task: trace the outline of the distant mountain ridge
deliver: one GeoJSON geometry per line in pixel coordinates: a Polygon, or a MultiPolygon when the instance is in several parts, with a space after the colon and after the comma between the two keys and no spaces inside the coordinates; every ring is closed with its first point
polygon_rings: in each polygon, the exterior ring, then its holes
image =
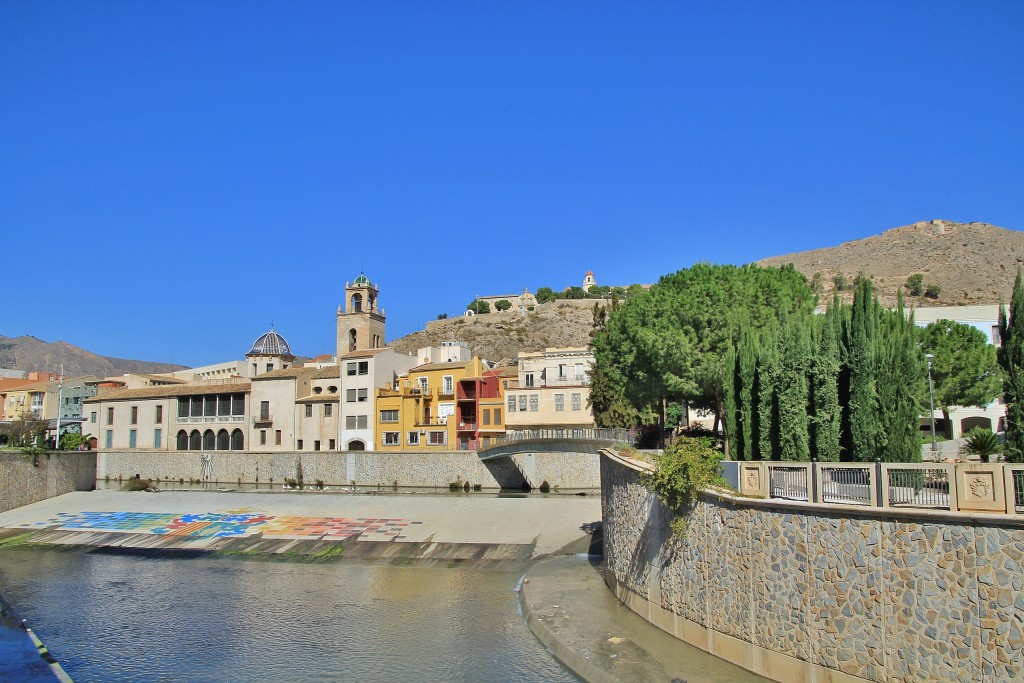
{"type": "MultiPolygon", "coordinates": [[[[937,298],[908,297],[908,303],[917,306],[995,304],[1001,299],[1009,301],[1018,267],[1024,266],[1024,232],[980,222],[962,223],[936,219],[893,228],[878,235],[831,247],[766,258],[756,262],[764,266],[780,266],[791,263],[810,280],[820,272],[822,302],[829,300],[834,290],[833,278],[839,274],[850,283],[860,273],[873,276],[875,288],[884,304],[892,305],[898,291],[901,287],[906,298],[908,293],[904,286],[909,276],[922,273],[925,285],[937,285],[941,289],[937,298]]],[[[841,295],[850,296],[847,289],[841,295]]]]}
{"type": "Polygon", "coordinates": [[[8,337],[0,335],[0,368],[44,372],[57,372],[62,363],[64,367],[64,375],[69,378],[84,375],[94,375],[98,377],[107,377],[130,373],[147,374],[170,372],[185,369],[183,365],[102,356],[62,341],[46,342],[32,336],[8,337]]]}

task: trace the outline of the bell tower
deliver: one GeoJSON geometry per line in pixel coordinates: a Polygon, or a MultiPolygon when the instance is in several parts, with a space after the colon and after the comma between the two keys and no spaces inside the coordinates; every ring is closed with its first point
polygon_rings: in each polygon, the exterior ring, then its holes
{"type": "Polygon", "coordinates": [[[344,306],[339,306],[337,314],[337,354],[339,358],[346,353],[384,347],[385,315],[383,311],[378,309],[378,289],[365,274],[361,273],[353,282],[346,282],[345,289],[346,296],[344,306]]]}

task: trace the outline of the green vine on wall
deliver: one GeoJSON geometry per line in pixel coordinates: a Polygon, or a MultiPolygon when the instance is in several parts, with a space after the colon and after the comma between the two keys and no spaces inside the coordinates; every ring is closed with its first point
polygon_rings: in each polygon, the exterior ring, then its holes
{"type": "Polygon", "coordinates": [[[663,504],[676,515],[671,524],[674,533],[681,537],[687,528],[689,515],[693,508],[697,492],[715,485],[725,485],[720,475],[720,465],[723,455],[715,446],[715,441],[709,437],[683,437],[655,458],[655,469],[641,476],[643,483],[656,494],[663,504]]]}

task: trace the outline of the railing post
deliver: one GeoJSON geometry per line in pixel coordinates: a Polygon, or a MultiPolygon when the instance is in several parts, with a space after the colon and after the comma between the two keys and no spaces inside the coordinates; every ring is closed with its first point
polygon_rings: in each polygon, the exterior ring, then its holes
{"type": "Polygon", "coordinates": [[[882,478],[882,465],[880,457],[876,457],[875,463],[874,474],[875,505],[877,506],[883,499],[883,493],[882,489],[883,485],[882,478]]]}
{"type": "Polygon", "coordinates": [[[819,471],[817,458],[813,457],[811,461],[810,474],[810,495],[809,502],[816,503],[820,502],[819,484],[818,475],[819,471]]]}

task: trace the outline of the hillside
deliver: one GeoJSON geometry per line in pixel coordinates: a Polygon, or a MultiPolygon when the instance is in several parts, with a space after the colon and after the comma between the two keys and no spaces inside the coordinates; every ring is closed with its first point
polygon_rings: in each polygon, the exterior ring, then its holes
{"type": "MultiPolygon", "coordinates": [[[[888,230],[879,235],[842,244],[838,246],[767,258],[757,262],[760,266],[780,266],[790,262],[810,279],[820,272],[822,301],[829,300],[834,290],[833,277],[842,274],[850,284],[859,273],[871,274],[883,304],[893,304],[897,292],[912,274],[923,274],[925,285],[934,284],[941,288],[938,298],[909,297],[907,302],[917,306],[984,304],[997,303],[1000,297],[1009,302],[1017,269],[1024,263],[1024,231],[1010,230],[981,222],[963,223],[941,220],[920,222],[888,230]]],[[[841,295],[849,296],[848,290],[841,295]]]]}
{"type": "Polygon", "coordinates": [[[13,338],[0,335],[0,367],[27,371],[56,372],[63,362],[65,377],[74,377],[88,374],[103,377],[135,373],[148,374],[174,371],[184,369],[182,365],[125,359],[101,356],[62,341],[46,342],[31,336],[24,336],[13,338]]]}
{"type": "Polygon", "coordinates": [[[487,314],[469,317],[451,318],[428,323],[427,328],[390,342],[389,346],[403,353],[415,353],[418,349],[452,340],[468,342],[472,353],[493,361],[513,357],[520,351],[539,351],[549,347],[588,346],[593,319],[593,306],[596,300],[564,300],[539,305],[524,318],[513,312],[487,314]]]}

